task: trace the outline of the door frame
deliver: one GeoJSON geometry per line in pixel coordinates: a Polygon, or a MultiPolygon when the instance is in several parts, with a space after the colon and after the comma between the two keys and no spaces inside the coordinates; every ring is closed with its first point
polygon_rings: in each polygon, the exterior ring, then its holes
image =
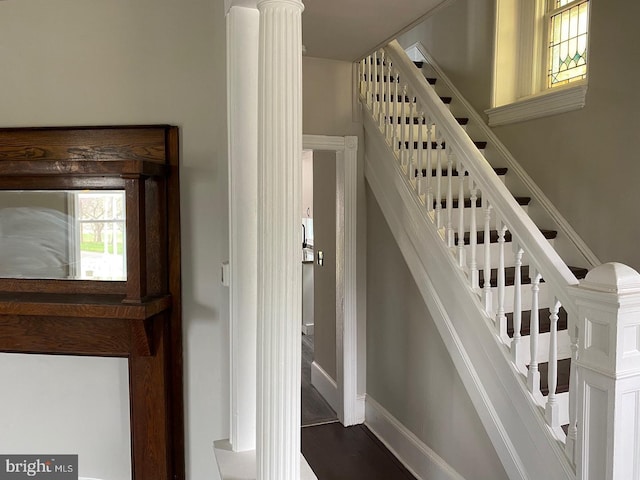
{"type": "Polygon", "coordinates": [[[364,389],[358,389],[359,378],[364,386],[365,366],[365,328],[363,314],[359,323],[357,299],[357,197],[358,181],[357,154],[358,140],[357,136],[343,136],[303,135],[303,149],[308,150],[336,151],[336,260],[338,264],[336,270],[336,358],[337,387],[339,401],[337,412],[340,422],[346,426],[363,423],[365,418],[365,400],[364,389]]]}

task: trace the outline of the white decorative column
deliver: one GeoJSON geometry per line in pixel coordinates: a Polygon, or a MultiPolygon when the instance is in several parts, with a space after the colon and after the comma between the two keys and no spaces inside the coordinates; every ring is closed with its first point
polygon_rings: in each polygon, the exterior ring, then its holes
{"type": "Polygon", "coordinates": [[[300,0],[258,0],[257,6],[260,13],[258,145],[258,320],[257,445],[257,480],[298,480],[300,473],[300,369],[301,347],[301,286],[302,234],[300,213],[302,136],[302,58],[301,16],[303,6],[300,0]]]}
{"type": "Polygon", "coordinates": [[[239,452],[255,450],[256,440],[256,383],[257,287],[257,220],[256,216],[258,179],[258,45],[259,11],[254,8],[231,6],[227,14],[227,73],[229,184],[230,314],[230,382],[231,394],[230,441],[233,451],[239,452]]]}
{"type": "Polygon", "coordinates": [[[616,263],[609,263],[594,268],[578,286],[573,289],[578,307],[577,401],[578,405],[577,420],[578,429],[576,455],[577,478],[583,480],[640,480],[640,274],[628,266],[616,263]]]}

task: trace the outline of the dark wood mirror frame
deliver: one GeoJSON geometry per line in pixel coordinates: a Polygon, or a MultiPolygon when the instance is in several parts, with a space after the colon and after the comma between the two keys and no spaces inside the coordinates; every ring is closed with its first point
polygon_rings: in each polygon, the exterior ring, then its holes
{"type": "Polygon", "coordinates": [[[0,190],[49,190],[120,189],[125,191],[127,217],[126,224],[127,281],[102,281],[34,279],[0,279],[0,352],[33,354],[55,354],[128,358],[133,480],[184,480],[184,433],[180,255],[179,150],[177,126],[154,126],[39,128],[0,129],[0,190]]]}

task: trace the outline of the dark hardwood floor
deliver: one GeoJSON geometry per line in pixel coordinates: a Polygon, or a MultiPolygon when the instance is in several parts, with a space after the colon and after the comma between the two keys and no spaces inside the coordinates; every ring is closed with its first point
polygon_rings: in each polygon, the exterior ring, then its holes
{"type": "Polygon", "coordinates": [[[302,335],[302,426],[301,441],[303,454],[319,480],[416,480],[409,472],[364,425],[360,425],[346,428],[339,423],[336,414],[325,400],[311,384],[311,364],[313,360],[313,336],[302,335]]]}
{"type": "Polygon", "coordinates": [[[339,422],[324,425],[302,428],[301,443],[304,456],[319,480],[416,480],[411,474],[364,425],[359,425],[345,428],[339,422]]]}

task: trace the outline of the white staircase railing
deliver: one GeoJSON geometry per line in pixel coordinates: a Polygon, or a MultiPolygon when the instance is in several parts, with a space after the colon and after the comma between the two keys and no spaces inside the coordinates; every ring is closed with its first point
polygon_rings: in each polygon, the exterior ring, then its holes
{"type": "Polygon", "coordinates": [[[530,392],[530,400],[538,406],[555,441],[563,442],[571,478],[596,480],[605,478],[640,479],[640,275],[628,267],[617,264],[606,264],[592,270],[581,286],[576,276],[578,270],[568,267],[516,200],[434,90],[395,41],[360,62],[359,89],[365,115],[371,115],[377,132],[366,132],[383,136],[390,154],[429,221],[451,253],[456,266],[465,274],[467,286],[478,297],[484,310],[477,313],[490,316],[495,334],[511,359],[514,375],[519,376],[530,392]],[[568,355],[571,362],[568,393],[557,392],[559,359],[568,355]],[[539,310],[549,308],[549,335],[540,334],[539,310]],[[548,396],[542,396],[539,363],[547,363],[548,396]],[[522,310],[531,310],[528,344],[522,330],[522,310]],[[559,332],[558,323],[566,311],[568,330],[559,332]],[[512,315],[513,339],[507,335],[507,314],[512,315]],[[491,246],[492,227],[497,237],[497,246],[491,246]],[[621,420],[621,410],[629,417],[628,423],[621,420]],[[513,246],[511,253],[507,249],[507,238],[513,246]],[[512,277],[511,285],[507,286],[507,276],[512,277]]]}

